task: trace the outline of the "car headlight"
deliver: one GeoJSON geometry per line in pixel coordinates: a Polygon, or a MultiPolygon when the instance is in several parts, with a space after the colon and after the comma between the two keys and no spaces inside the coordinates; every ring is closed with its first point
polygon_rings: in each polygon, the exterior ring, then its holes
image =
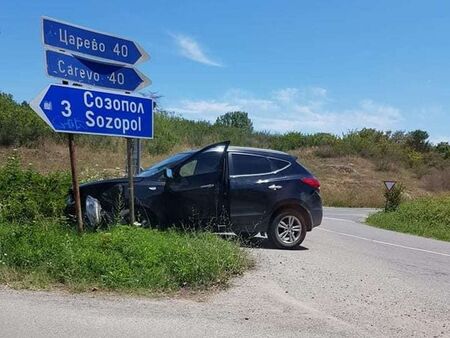
{"type": "Polygon", "coordinates": [[[86,199],[86,204],[85,208],[86,212],[86,216],[91,226],[95,226],[99,224],[101,221],[101,205],[99,201],[95,198],[89,195],[88,195],[86,199]]]}
{"type": "Polygon", "coordinates": [[[70,192],[66,199],[66,205],[73,205],[75,201],[74,200],[73,196],[70,192]]]}

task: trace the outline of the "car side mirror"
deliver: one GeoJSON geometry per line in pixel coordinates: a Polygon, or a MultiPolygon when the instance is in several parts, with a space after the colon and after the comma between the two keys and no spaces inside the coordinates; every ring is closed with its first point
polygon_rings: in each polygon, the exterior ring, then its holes
{"type": "Polygon", "coordinates": [[[164,172],[164,175],[166,178],[173,179],[174,175],[173,174],[173,170],[170,168],[166,168],[164,172]]]}

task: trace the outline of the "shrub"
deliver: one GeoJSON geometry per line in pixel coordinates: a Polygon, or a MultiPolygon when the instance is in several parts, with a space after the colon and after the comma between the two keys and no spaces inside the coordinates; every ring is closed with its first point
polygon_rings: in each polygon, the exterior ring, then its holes
{"type": "Polygon", "coordinates": [[[445,159],[450,159],[450,144],[447,142],[440,142],[440,143],[436,145],[436,151],[445,159]]]}
{"type": "Polygon", "coordinates": [[[386,189],[384,195],[386,201],[385,204],[385,212],[389,212],[397,210],[402,200],[402,194],[404,190],[405,189],[403,185],[399,183],[398,183],[390,190],[386,189]]]}
{"type": "Polygon", "coordinates": [[[44,218],[50,218],[61,217],[65,202],[65,197],[70,186],[70,176],[66,173],[51,173],[47,175],[43,175],[31,169],[23,169],[18,158],[10,157],[5,165],[0,168],[0,221],[21,222],[29,222],[44,218]]]}
{"type": "Polygon", "coordinates": [[[447,241],[450,241],[450,194],[432,197],[427,197],[401,203],[397,210],[389,213],[381,212],[372,215],[366,220],[370,224],[379,227],[392,230],[409,233],[421,236],[429,237],[447,241]]]}

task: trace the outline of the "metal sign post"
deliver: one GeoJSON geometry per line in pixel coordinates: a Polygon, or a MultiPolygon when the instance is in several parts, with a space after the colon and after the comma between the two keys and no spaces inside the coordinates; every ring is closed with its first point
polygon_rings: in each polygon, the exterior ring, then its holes
{"type": "Polygon", "coordinates": [[[133,144],[132,160],[133,166],[133,171],[134,175],[138,175],[140,173],[141,163],[141,144],[140,139],[134,139],[132,140],[133,144]]]}
{"type": "Polygon", "coordinates": [[[133,139],[129,138],[127,138],[127,167],[129,186],[129,212],[130,220],[129,218],[130,225],[134,225],[135,221],[135,213],[134,190],[134,174],[132,157],[133,151],[133,139]]]}
{"type": "Polygon", "coordinates": [[[77,171],[76,160],[76,146],[74,140],[74,134],[68,134],[69,147],[70,163],[71,167],[72,183],[72,187],[75,203],[76,214],[77,222],[77,230],[80,235],[83,231],[83,221],[81,205],[80,192],[79,188],[77,171]]]}

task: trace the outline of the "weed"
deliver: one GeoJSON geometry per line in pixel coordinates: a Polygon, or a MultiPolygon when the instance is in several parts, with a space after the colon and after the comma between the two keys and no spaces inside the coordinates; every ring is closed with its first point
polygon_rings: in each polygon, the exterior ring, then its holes
{"type": "Polygon", "coordinates": [[[379,212],[370,216],[366,221],[370,224],[382,228],[396,231],[409,233],[421,236],[434,238],[447,241],[450,241],[450,194],[431,197],[426,197],[401,203],[399,207],[396,211],[386,213],[384,212],[379,212]]]}
{"type": "Polygon", "coordinates": [[[248,258],[236,243],[222,239],[212,233],[196,232],[160,231],[124,226],[117,226],[106,232],[96,232],[78,236],[74,231],[52,222],[41,222],[32,226],[26,225],[0,224],[0,282],[15,282],[24,287],[46,287],[56,284],[63,284],[73,290],[87,290],[93,287],[110,290],[155,292],[160,291],[173,291],[183,287],[203,288],[218,284],[225,284],[232,276],[242,273],[249,264],[248,258]]]}
{"type": "Polygon", "coordinates": [[[59,172],[51,173],[47,175],[43,175],[30,168],[23,169],[18,158],[14,157],[10,157],[5,165],[0,168],[0,221],[19,222],[30,222],[45,218],[57,218],[62,216],[62,212],[65,204],[65,199],[70,183],[70,177],[67,173],[59,172]]]}

